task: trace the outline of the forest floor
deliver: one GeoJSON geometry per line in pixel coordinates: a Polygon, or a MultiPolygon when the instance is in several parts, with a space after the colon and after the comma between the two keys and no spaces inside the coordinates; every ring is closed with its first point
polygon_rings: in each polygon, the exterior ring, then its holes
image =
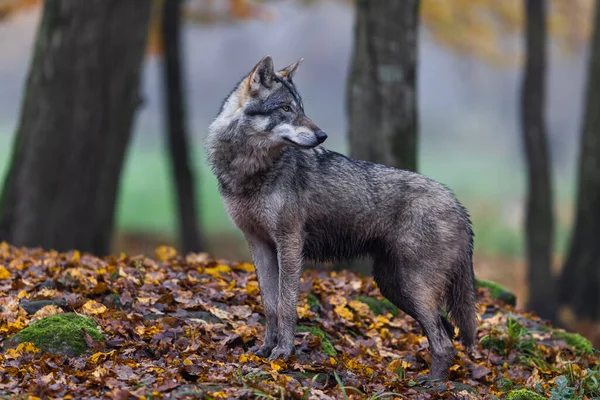
{"type": "Polygon", "coordinates": [[[600,395],[600,374],[598,358],[587,339],[560,330],[493,297],[495,293],[479,287],[479,326],[477,347],[468,353],[458,342],[449,381],[429,387],[419,384],[431,361],[426,340],[417,323],[382,298],[372,279],[347,272],[307,271],[303,274],[298,312],[299,316],[295,356],[288,360],[269,361],[251,354],[248,349],[261,341],[264,329],[255,270],[251,264],[211,259],[207,254],[178,255],[171,247],[159,247],[154,257],[121,255],[116,257],[99,258],[75,251],[67,253],[47,252],[37,249],[19,249],[0,243],[0,396],[7,398],[127,398],[250,398],[344,399],[529,398],[591,398],[600,395]]]}

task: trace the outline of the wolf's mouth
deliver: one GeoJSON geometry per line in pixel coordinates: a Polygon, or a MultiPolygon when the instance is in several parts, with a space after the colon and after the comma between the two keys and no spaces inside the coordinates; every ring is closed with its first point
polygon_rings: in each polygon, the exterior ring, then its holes
{"type": "Polygon", "coordinates": [[[306,145],[300,144],[291,140],[291,139],[284,137],[283,139],[287,142],[296,147],[304,149],[311,149],[317,146],[318,144],[318,143],[314,145],[306,145]]]}

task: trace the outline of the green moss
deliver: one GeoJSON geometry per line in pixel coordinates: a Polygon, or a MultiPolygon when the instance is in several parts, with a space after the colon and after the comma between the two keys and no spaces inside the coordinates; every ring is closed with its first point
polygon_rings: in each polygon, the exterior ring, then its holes
{"type": "Polygon", "coordinates": [[[506,340],[502,338],[493,337],[489,335],[487,335],[481,338],[480,342],[483,348],[494,351],[500,354],[505,354],[506,350],[506,340]]]}
{"type": "Polygon", "coordinates": [[[309,326],[297,326],[297,330],[300,332],[309,332],[313,335],[321,339],[321,350],[326,354],[332,357],[336,357],[337,353],[332,343],[331,343],[329,335],[316,326],[313,325],[309,326]]]}
{"type": "Polygon", "coordinates": [[[518,390],[514,390],[509,393],[508,392],[507,399],[510,400],[542,400],[546,398],[536,393],[526,389],[520,389],[518,390]]]}
{"type": "Polygon", "coordinates": [[[310,308],[312,309],[315,307],[321,308],[320,307],[320,303],[318,299],[314,294],[310,293],[307,296],[307,302],[310,308]]]}
{"type": "Polygon", "coordinates": [[[385,314],[388,312],[392,314],[393,316],[397,316],[398,312],[398,308],[394,305],[387,299],[378,299],[373,297],[363,296],[359,296],[354,299],[368,305],[375,315],[380,315],[385,314]]]}
{"type": "Polygon", "coordinates": [[[594,349],[592,343],[584,337],[576,333],[565,332],[565,331],[554,330],[552,334],[552,338],[563,340],[570,346],[575,347],[577,354],[594,354],[594,349]]]}
{"type": "Polygon", "coordinates": [[[39,348],[47,352],[54,354],[66,354],[70,356],[78,356],[87,350],[87,346],[83,336],[83,329],[95,340],[99,341],[105,339],[97,328],[97,324],[94,320],[72,313],[56,315],[36,321],[9,339],[17,343],[26,342],[32,342],[39,348]]]}
{"type": "Polygon", "coordinates": [[[516,296],[511,292],[507,289],[500,285],[494,282],[483,280],[476,280],[478,287],[486,288],[490,289],[490,294],[492,298],[500,300],[509,305],[514,306],[516,305],[516,296]]]}

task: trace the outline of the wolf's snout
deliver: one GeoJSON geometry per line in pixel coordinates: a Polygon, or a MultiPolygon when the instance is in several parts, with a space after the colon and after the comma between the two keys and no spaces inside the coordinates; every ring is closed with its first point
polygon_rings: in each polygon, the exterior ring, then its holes
{"type": "Polygon", "coordinates": [[[326,133],[321,130],[316,133],[316,137],[319,143],[320,144],[324,142],[327,138],[328,137],[326,133]]]}

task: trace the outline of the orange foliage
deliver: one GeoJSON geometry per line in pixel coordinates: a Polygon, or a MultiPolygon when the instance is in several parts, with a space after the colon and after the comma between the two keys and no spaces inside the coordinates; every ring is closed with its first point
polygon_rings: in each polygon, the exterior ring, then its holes
{"type": "MultiPolygon", "coordinates": [[[[437,42],[459,53],[479,58],[497,65],[513,65],[521,60],[522,55],[508,39],[519,39],[524,25],[524,11],[523,0],[451,0],[423,0],[421,12],[422,22],[437,42]]],[[[589,38],[592,28],[592,13],[595,0],[551,0],[548,12],[548,25],[550,34],[558,45],[565,51],[571,51],[589,38]]]]}
{"type": "Polygon", "coordinates": [[[33,8],[39,6],[42,0],[0,0],[0,20],[2,20],[17,12],[21,11],[25,11],[33,8]]]}

